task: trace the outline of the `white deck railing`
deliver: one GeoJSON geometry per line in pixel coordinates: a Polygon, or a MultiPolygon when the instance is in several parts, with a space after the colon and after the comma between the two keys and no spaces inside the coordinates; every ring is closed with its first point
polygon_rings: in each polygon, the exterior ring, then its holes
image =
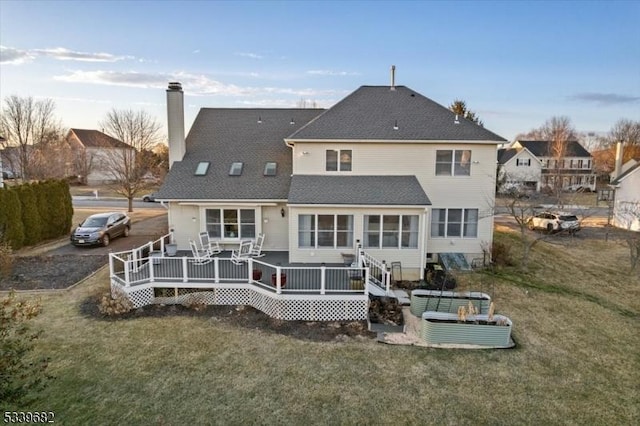
{"type": "Polygon", "coordinates": [[[386,262],[384,260],[380,261],[373,257],[362,249],[358,243],[358,252],[357,263],[360,267],[367,268],[370,273],[370,278],[366,281],[384,290],[388,295],[390,292],[391,276],[391,272],[387,266],[386,262]]]}
{"type": "Polygon", "coordinates": [[[279,294],[285,292],[289,294],[293,293],[318,295],[343,293],[350,294],[368,294],[368,284],[371,276],[368,267],[356,266],[347,267],[311,266],[300,267],[275,265],[256,259],[251,259],[239,264],[234,264],[230,258],[212,257],[209,262],[203,263],[192,257],[163,257],[160,247],[171,239],[169,234],[139,248],[124,252],[113,253],[109,255],[109,261],[111,280],[127,288],[152,283],[154,287],[185,287],[212,288],[221,283],[245,283],[259,286],[279,294]]]}

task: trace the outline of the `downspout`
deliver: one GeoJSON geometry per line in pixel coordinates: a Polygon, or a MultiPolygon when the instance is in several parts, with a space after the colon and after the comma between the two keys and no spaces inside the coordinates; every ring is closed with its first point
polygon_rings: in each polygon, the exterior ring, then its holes
{"type": "Polygon", "coordinates": [[[420,235],[421,240],[420,243],[421,250],[420,253],[420,269],[419,273],[420,281],[424,281],[424,270],[426,266],[426,258],[427,246],[426,248],[427,240],[426,234],[427,232],[427,213],[428,209],[425,208],[422,215],[422,221],[420,235]]]}

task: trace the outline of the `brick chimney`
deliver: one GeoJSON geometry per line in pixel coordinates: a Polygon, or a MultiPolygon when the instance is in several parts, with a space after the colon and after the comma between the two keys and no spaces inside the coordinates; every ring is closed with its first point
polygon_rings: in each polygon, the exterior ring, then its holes
{"type": "Polygon", "coordinates": [[[184,156],[186,150],[185,143],[184,114],[184,96],[181,83],[177,82],[169,82],[167,92],[167,113],[169,157],[170,169],[175,161],[181,161],[184,156]]]}
{"type": "Polygon", "coordinates": [[[622,172],[623,147],[623,146],[622,142],[617,142],[616,147],[615,162],[615,166],[613,174],[613,179],[616,179],[622,172]]]}

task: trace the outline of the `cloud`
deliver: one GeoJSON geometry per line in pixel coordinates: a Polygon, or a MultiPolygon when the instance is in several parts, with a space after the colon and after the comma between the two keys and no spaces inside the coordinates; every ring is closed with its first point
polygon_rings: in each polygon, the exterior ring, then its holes
{"type": "Polygon", "coordinates": [[[86,71],[76,70],[66,75],[54,76],[54,80],[72,83],[95,84],[157,89],[166,88],[168,81],[180,81],[189,95],[200,96],[220,95],[227,96],[289,95],[300,97],[313,98],[321,96],[334,96],[337,92],[333,90],[318,90],[310,88],[297,89],[282,87],[261,87],[241,86],[221,82],[204,75],[197,75],[184,72],[172,73],[143,73],[130,71],[124,72],[97,70],[99,71],[86,71]]]}
{"type": "Polygon", "coordinates": [[[127,59],[136,59],[132,56],[118,56],[107,53],[94,53],[74,51],[62,47],[47,49],[38,49],[22,50],[4,46],[0,46],[0,63],[19,64],[25,63],[39,57],[46,57],[58,60],[72,61],[93,62],[115,62],[127,59]]]}
{"type": "Polygon", "coordinates": [[[354,72],[341,71],[327,70],[309,70],[305,72],[311,75],[326,76],[355,76],[360,75],[360,73],[354,72]]]}
{"type": "Polygon", "coordinates": [[[585,102],[589,102],[596,103],[602,105],[612,105],[632,103],[640,101],[640,96],[633,96],[610,93],[603,93],[587,92],[585,93],[581,93],[570,96],[569,99],[577,101],[585,102]]]}
{"type": "Polygon", "coordinates": [[[7,64],[13,64],[15,65],[24,63],[29,62],[34,59],[34,55],[27,51],[8,47],[4,46],[0,46],[0,63],[7,64]]]}
{"type": "Polygon", "coordinates": [[[236,52],[235,55],[243,57],[246,57],[254,59],[263,59],[263,56],[260,55],[255,53],[247,52],[236,52]]]}

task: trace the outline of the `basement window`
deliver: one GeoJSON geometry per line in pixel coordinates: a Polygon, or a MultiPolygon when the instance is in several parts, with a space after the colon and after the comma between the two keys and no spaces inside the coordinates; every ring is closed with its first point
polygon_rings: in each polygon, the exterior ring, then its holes
{"type": "Polygon", "coordinates": [[[211,162],[204,162],[199,162],[197,166],[194,174],[197,176],[203,176],[207,174],[210,163],[211,162]]]}
{"type": "Polygon", "coordinates": [[[231,166],[229,173],[230,176],[239,176],[242,174],[243,166],[243,162],[233,162],[231,166]]]}
{"type": "Polygon", "coordinates": [[[275,162],[267,162],[265,165],[264,172],[264,176],[275,176],[276,174],[277,167],[277,163],[275,162]]]}

